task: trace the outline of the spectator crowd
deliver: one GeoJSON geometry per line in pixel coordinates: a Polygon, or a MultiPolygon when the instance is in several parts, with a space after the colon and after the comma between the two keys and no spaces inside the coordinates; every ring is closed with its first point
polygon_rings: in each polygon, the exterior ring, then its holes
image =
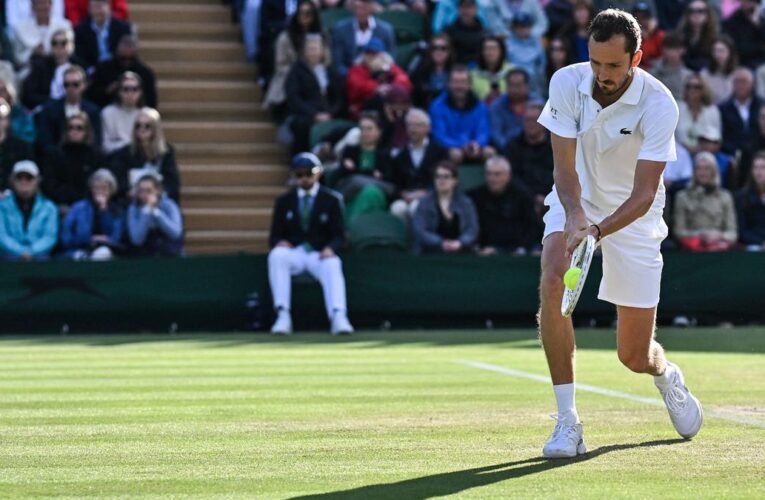
{"type": "Polygon", "coordinates": [[[545,196],[553,185],[553,164],[549,133],[537,123],[552,73],[565,65],[588,61],[587,26],[597,11],[613,6],[632,12],[642,26],[642,67],[663,82],[676,98],[681,113],[676,133],[678,160],[667,165],[664,180],[668,195],[665,215],[672,234],[665,245],[695,251],[719,251],[737,248],[765,250],[765,35],[763,5],[757,0],[675,0],[671,1],[563,0],[265,0],[237,2],[249,55],[257,60],[267,106],[280,125],[279,138],[297,153],[312,151],[326,166],[322,181],[343,195],[347,224],[367,214],[388,213],[407,222],[414,252],[475,252],[482,254],[538,252],[545,196]]]}
{"type": "Polygon", "coordinates": [[[183,230],[179,204],[180,182],[173,149],[164,138],[158,107],[155,73],[139,59],[137,32],[129,21],[127,0],[8,0],[1,2],[3,27],[0,36],[0,259],[25,261],[58,258],[105,260],[124,255],[182,255],[183,230]]]}

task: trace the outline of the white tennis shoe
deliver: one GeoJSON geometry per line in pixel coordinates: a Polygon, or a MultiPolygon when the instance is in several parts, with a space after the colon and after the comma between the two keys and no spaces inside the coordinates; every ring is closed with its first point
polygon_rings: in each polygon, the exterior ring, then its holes
{"type": "Polygon", "coordinates": [[[546,458],[572,458],[578,455],[585,454],[587,449],[583,439],[583,428],[581,423],[572,424],[561,420],[558,420],[553,432],[546,442],[543,448],[543,456],[546,458]]]}
{"type": "Polygon", "coordinates": [[[679,367],[667,361],[667,369],[672,368],[669,383],[665,386],[661,384],[655,379],[655,384],[661,393],[663,399],[667,408],[670,418],[676,430],[682,437],[689,439],[697,434],[703,422],[703,413],[701,405],[697,398],[694,397],[685,385],[684,379],[679,367]]]}
{"type": "Polygon", "coordinates": [[[348,335],[353,334],[354,330],[348,318],[346,313],[343,311],[337,311],[333,316],[331,323],[331,333],[333,336],[342,335],[348,335]]]}
{"type": "Polygon", "coordinates": [[[291,316],[289,311],[282,309],[280,309],[276,320],[273,325],[271,329],[271,335],[291,335],[292,331],[292,321],[291,316]]]}

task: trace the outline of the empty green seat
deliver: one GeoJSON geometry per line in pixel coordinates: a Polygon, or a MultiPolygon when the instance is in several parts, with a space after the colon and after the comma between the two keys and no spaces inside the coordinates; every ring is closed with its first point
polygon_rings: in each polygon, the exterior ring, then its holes
{"type": "Polygon", "coordinates": [[[359,214],[349,225],[349,236],[351,245],[354,250],[363,251],[382,248],[399,251],[404,251],[408,250],[407,228],[402,220],[386,212],[359,214]]]}
{"type": "Polygon", "coordinates": [[[459,173],[460,186],[463,191],[469,191],[484,184],[485,180],[484,166],[479,164],[466,164],[458,167],[459,173]]]}

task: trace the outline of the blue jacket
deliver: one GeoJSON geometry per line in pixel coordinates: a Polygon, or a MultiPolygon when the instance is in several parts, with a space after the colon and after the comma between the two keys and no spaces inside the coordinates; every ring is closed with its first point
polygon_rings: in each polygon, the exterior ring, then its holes
{"type": "MultiPolygon", "coordinates": [[[[90,248],[93,229],[95,206],[89,197],[73,204],[64,220],[61,230],[61,239],[64,250],[70,252],[81,249],[86,250],[90,248]]],[[[125,219],[123,211],[113,204],[109,209],[99,214],[102,233],[109,237],[110,242],[117,244],[121,242],[125,224],[125,219]]]]}
{"type": "Polygon", "coordinates": [[[447,148],[460,148],[469,143],[474,141],[483,147],[489,144],[490,132],[489,114],[486,105],[475,97],[471,91],[467,109],[461,110],[451,107],[448,92],[444,92],[434,100],[429,109],[432,125],[432,135],[434,139],[447,148]]]}
{"type": "MultiPolygon", "coordinates": [[[[489,110],[490,115],[491,133],[491,138],[494,145],[500,150],[504,150],[509,143],[523,132],[523,116],[515,114],[509,105],[509,98],[507,94],[503,94],[491,103],[489,110]]],[[[544,102],[538,94],[531,92],[527,102],[544,102]]]]}
{"type": "Polygon", "coordinates": [[[150,210],[134,201],[128,208],[127,219],[127,228],[130,241],[134,248],[134,253],[138,255],[151,256],[159,255],[164,256],[174,256],[183,254],[183,224],[181,212],[178,205],[163,192],[159,205],[156,209],[150,210]]]}
{"type": "Polygon", "coordinates": [[[22,213],[17,204],[13,193],[8,193],[0,202],[0,252],[7,257],[18,257],[24,253],[29,253],[35,257],[47,257],[57,242],[59,227],[59,219],[57,207],[50,201],[40,194],[36,197],[30,218],[26,230],[24,226],[22,213]]]}

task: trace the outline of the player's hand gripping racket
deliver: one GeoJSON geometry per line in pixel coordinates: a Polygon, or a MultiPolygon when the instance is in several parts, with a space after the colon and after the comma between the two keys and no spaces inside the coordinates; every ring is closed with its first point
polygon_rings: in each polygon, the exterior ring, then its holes
{"type": "Polygon", "coordinates": [[[573,253],[571,259],[571,266],[564,280],[565,283],[561,306],[561,314],[565,317],[569,317],[573,312],[583,289],[595,250],[596,246],[596,239],[591,235],[587,235],[581,242],[573,253]],[[575,272],[575,268],[581,270],[575,272]]]}

